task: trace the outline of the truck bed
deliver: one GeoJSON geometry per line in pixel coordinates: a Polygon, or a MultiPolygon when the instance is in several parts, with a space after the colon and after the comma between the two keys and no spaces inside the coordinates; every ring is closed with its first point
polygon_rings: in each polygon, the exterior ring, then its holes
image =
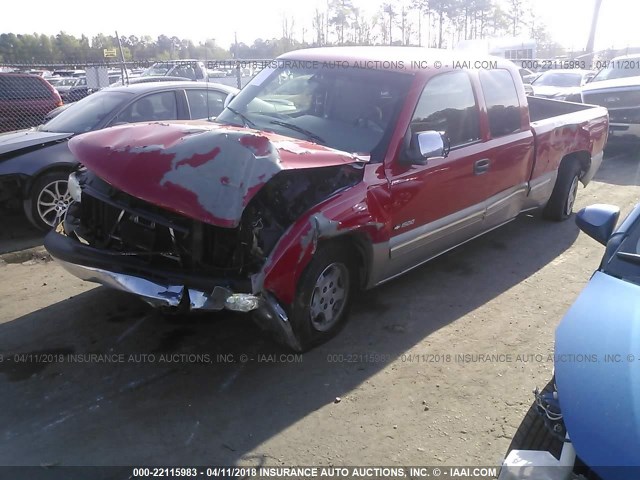
{"type": "Polygon", "coordinates": [[[571,154],[579,156],[584,163],[584,174],[580,181],[586,186],[599,167],[608,133],[608,113],[606,108],[590,105],[527,96],[530,116],[531,129],[535,138],[536,160],[532,171],[531,180],[534,185],[537,179],[541,181],[556,173],[563,158],[571,154]]]}
{"type": "Polygon", "coordinates": [[[597,106],[583,104],[549,99],[532,96],[527,96],[530,118],[531,122],[536,122],[547,119],[576,112],[598,108],[597,106]]]}

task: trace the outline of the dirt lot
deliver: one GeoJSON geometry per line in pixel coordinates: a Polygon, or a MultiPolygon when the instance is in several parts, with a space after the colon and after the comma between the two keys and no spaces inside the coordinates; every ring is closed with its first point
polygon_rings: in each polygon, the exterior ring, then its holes
{"type": "MultiPolygon", "coordinates": [[[[0,271],[0,355],[0,465],[223,464],[278,465],[498,465],[532,398],[532,388],[546,384],[552,372],[553,330],[599,263],[603,248],[579,232],[573,221],[553,224],[525,214],[516,221],[362,297],[357,301],[349,324],[337,339],[301,357],[290,357],[264,337],[246,316],[225,314],[188,317],[167,317],[154,312],[135,298],[76,280],[53,262],[29,251],[3,255],[0,271]],[[512,361],[479,361],[479,354],[507,354],[512,361]],[[65,362],[47,362],[53,355],[65,357],[65,362]],[[464,362],[458,356],[465,354],[477,355],[464,362]],[[15,353],[50,354],[17,357],[15,353]]],[[[594,203],[617,203],[626,214],[638,199],[640,176],[639,155],[608,156],[595,182],[579,194],[577,208],[594,203]]],[[[20,230],[24,246],[33,246],[35,233],[17,218],[4,225],[0,248],[6,252],[20,247],[20,230]]]]}

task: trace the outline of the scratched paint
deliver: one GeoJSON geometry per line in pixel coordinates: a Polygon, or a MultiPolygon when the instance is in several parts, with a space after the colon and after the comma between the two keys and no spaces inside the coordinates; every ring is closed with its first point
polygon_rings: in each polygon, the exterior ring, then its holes
{"type": "Polygon", "coordinates": [[[200,221],[222,227],[234,228],[239,225],[244,208],[269,180],[282,170],[312,168],[358,163],[363,162],[350,154],[305,141],[267,132],[259,132],[242,128],[203,122],[184,122],[172,124],[153,123],[121,126],[77,136],[69,144],[72,153],[91,171],[115,188],[145,201],[200,221]]]}

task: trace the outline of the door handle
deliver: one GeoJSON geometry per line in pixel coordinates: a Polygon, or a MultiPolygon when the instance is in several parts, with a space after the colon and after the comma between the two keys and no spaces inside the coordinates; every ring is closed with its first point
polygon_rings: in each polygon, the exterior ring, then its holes
{"type": "Polygon", "coordinates": [[[480,175],[486,173],[489,169],[490,164],[490,160],[488,159],[483,159],[476,161],[474,164],[474,174],[476,175],[480,175]]]}

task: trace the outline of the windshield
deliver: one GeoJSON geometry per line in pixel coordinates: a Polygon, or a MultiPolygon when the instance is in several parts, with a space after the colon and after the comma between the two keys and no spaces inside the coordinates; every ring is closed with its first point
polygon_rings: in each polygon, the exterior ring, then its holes
{"type": "Polygon", "coordinates": [[[597,73],[591,81],[592,82],[617,79],[638,76],[640,76],[640,58],[621,60],[613,60],[610,62],[608,67],[601,70],[597,73]]]}
{"type": "Polygon", "coordinates": [[[131,99],[131,94],[124,92],[119,92],[99,91],[77,102],[40,127],[40,130],[45,131],[63,133],[72,133],[77,134],[87,132],[94,129],[118,108],[131,99]]]}
{"type": "Polygon", "coordinates": [[[412,76],[408,74],[369,69],[349,68],[287,68],[265,68],[230,102],[229,107],[218,116],[216,121],[271,131],[288,136],[322,144],[339,150],[371,156],[371,161],[380,161],[384,153],[396,119],[412,80],[412,76]]]}
{"type": "MultiPolygon", "coordinates": [[[[628,229],[624,239],[609,260],[604,266],[604,272],[615,277],[640,285],[640,218],[638,218],[628,229]]],[[[609,243],[614,242],[615,234],[609,243]]]]}
{"type": "Polygon", "coordinates": [[[176,66],[170,63],[165,62],[163,63],[158,63],[153,65],[144,71],[140,76],[163,76],[168,75],[168,72],[176,66]]]}
{"type": "Polygon", "coordinates": [[[581,84],[583,76],[581,74],[571,73],[562,73],[548,72],[543,74],[533,81],[532,84],[536,86],[544,86],[567,87],[579,87],[581,84]]]}
{"type": "Polygon", "coordinates": [[[78,79],[76,78],[69,78],[65,79],[62,79],[57,82],[57,86],[74,86],[78,81],[78,79]]]}

